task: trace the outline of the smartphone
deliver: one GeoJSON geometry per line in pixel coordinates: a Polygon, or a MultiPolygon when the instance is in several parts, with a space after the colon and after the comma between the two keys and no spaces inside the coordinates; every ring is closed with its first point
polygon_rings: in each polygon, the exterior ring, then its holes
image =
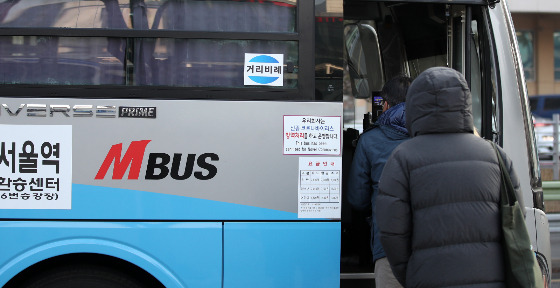
{"type": "Polygon", "coordinates": [[[383,98],[380,96],[373,96],[372,113],[372,123],[376,123],[375,122],[379,116],[383,113],[383,104],[382,106],[383,98]]]}

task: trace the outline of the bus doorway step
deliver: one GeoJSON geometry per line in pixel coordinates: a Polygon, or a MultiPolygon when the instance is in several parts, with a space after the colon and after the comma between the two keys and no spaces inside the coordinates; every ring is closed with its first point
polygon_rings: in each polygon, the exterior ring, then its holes
{"type": "Polygon", "coordinates": [[[375,277],[375,273],[341,273],[340,278],[340,288],[370,288],[375,287],[374,281],[375,277]]]}

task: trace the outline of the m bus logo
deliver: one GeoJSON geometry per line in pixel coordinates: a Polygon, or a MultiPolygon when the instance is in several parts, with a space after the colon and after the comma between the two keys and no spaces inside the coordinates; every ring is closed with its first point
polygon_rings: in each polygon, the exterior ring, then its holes
{"type": "MultiPolygon", "coordinates": [[[[169,176],[173,179],[178,180],[185,180],[189,178],[193,175],[197,180],[208,180],[213,178],[217,173],[217,167],[210,163],[212,161],[219,161],[219,156],[214,153],[204,153],[197,156],[196,154],[187,154],[186,161],[183,161],[183,153],[174,153],[173,156],[165,153],[149,153],[148,162],[144,179],[151,180],[158,180],[163,179],[169,176]],[[195,172],[195,164],[197,169],[195,172]]],[[[139,178],[146,147],[151,140],[142,140],[138,141],[132,141],[123,157],[122,152],[123,144],[119,143],[112,146],[102,164],[95,177],[96,181],[104,179],[110,167],[113,163],[113,180],[121,180],[130,166],[128,177],[129,180],[138,180],[139,178]]]]}
{"type": "Polygon", "coordinates": [[[260,54],[246,53],[245,58],[244,85],[254,85],[277,86],[283,86],[283,54],[260,54]]]}

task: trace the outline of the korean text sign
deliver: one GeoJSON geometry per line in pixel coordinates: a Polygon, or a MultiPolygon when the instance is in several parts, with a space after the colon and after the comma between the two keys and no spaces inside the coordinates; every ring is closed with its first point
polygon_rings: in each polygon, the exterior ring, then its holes
{"type": "Polygon", "coordinates": [[[341,213],[341,157],[300,157],[299,162],[298,195],[298,218],[313,218],[340,219],[341,213]]]}
{"type": "Polygon", "coordinates": [[[68,125],[0,125],[0,179],[0,209],[71,209],[72,156],[72,126],[68,125]]]}
{"type": "Polygon", "coordinates": [[[341,117],[307,116],[284,116],[283,146],[285,155],[341,155],[341,117]]]}

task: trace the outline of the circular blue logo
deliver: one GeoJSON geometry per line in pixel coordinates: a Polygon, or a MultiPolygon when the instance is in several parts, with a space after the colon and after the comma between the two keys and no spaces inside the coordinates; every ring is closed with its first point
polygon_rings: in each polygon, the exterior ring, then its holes
{"type": "MultiPolygon", "coordinates": [[[[268,63],[266,64],[275,63],[279,63],[279,61],[273,57],[266,55],[260,55],[255,57],[254,57],[248,62],[257,63],[268,63]]],[[[262,84],[268,84],[273,82],[280,78],[279,77],[269,76],[248,76],[251,80],[257,83],[262,84]]]]}

